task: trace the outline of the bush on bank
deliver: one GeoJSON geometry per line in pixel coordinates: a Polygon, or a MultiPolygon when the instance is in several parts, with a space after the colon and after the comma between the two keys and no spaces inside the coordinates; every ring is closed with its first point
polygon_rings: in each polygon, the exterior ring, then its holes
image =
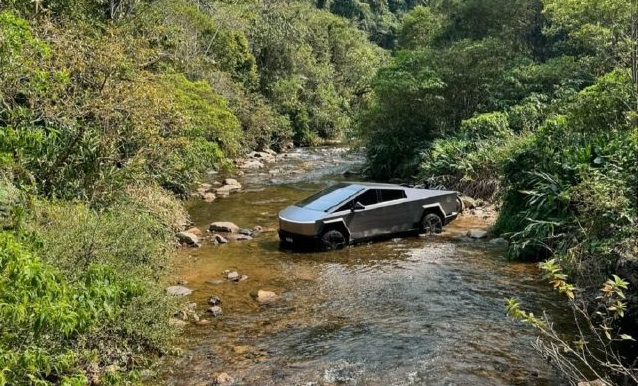
{"type": "MultiPolygon", "coordinates": [[[[175,300],[167,297],[160,279],[164,273],[173,247],[173,229],[182,226],[186,214],[174,198],[157,188],[130,188],[127,197],[109,209],[95,210],[86,204],[35,200],[31,204],[31,212],[20,216],[20,227],[6,226],[0,237],[0,316],[4,322],[0,325],[0,385],[59,384],[85,384],[99,381],[103,384],[134,382],[139,378],[137,371],[152,365],[151,357],[169,353],[176,330],[168,324],[169,318],[179,306],[175,300]]],[[[15,195],[16,190],[4,180],[0,187],[1,197],[15,195]]],[[[12,214],[3,212],[3,224],[17,224],[12,214]]]]}

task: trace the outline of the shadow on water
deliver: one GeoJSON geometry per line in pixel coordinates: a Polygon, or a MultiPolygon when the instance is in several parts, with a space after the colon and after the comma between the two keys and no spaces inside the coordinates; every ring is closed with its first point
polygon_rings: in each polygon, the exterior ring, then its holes
{"type": "Polygon", "coordinates": [[[298,253],[280,250],[276,234],[278,210],[325,186],[327,182],[301,181],[286,185],[267,185],[211,203],[194,202],[190,209],[195,224],[203,228],[212,221],[233,221],[241,227],[263,226],[266,231],[253,240],[216,246],[208,244],[197,250],[183,250],[178,260],[174,279],[187,279],[200,314],[204,313],[208,296],[220,296],[224,314],[205,325],[189,325],[186,330],[185,355],[176,360],[164,382],[170,385],[209,384],[217,373],[226,372],[243,385],[562,385],[549,366],[530,346],[534,338],[532,329],[506,318],[502,299],[514,295],[533,310],[547,309],[558,314],[557,299],[544,285],[538,283],[535,265],[506,261],[503,249],[484,242],[472,242],[462,237],[467,229],[486,226],[481,218],[462,216],[447,226],[441,235],[426,237],[417,236],[360,245],[337,251],[318,253],[298,253]],[[254,298],[260,288],[282,295],[279,301],[270,305],[260,305],[254,298]],[[225,281],[221,274],[224,270],[236,270],[249,278],[237,283],[225,281]]]}

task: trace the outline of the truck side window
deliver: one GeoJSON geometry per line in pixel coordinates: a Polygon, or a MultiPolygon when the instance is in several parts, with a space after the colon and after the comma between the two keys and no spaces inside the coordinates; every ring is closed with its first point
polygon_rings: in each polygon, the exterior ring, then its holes
{"type": "Polygon", "coordinates": [[[377,191],[379,191],[376,189],[371,189],[363,193],[356,198],[355,197],[355,202],[357,201],[361,203],[361,204],[365,206],[372,205],[378,203],[377,191]]]}
{"type": "Polygon", "coordinates": [[[382,189],[381,191],[380,189],[381,196],[381,200],[379,201],[383,202],[401,199],[406,198],[405,191],[401,190],[391,189],[382,189]]]}

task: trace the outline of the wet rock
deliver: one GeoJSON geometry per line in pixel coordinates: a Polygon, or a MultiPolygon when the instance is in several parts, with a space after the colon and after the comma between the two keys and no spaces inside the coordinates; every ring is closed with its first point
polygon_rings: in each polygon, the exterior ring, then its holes
{"type": "Polygon", "coordinates": [[[208,300],[208,304],[215,306],[221,304],[222,302],[220,298],[216,296],[211,296],[208,300]]]}
{"type": "Polygon", "coordinates": [[[228,280],[233,281],[239,281],[241,277],[238,272],[234,271],[230,271],[232,272],[228,272],[226,276],[228,280]]]}
{"type": "Polygon", "coordinates": [[[178,241],[183,245],[194,246],[198,246],[199,244],[199,240],[198,236],[190,232],[184,231],[177,233],[176,237],[177,237],[178,241]]]}
{"type": "Polygon", "coordinates": [[[272,163],[276,161],[276,155],[271,154],[267,152],[265,152],[253,151],[248,154],[248,157],[255,159],[263,160],[264,162],[268,163],[272,163]]]}
{"type": "Polygon", "coordinates": [[[201,319],[194,324],[199,325],[207,325],[211,323],[211,321],[207,319],[201,319]]]}
{"type": "Polygon", "coordinates": [[[192,227],[185,231],[187,232],[195,235],[199,237],[203,236],[203,231],[196,227],[192,227]]]}
{"type": "Polygon", "coordinates": [[[263,290],[259,290],[257,293],[257,300],[258,302],[263,304],[267,304],[275,302],[279,300],[279,296],[274,293],[275,292],[263,290]]]}
{"type": "Polygon", "coordinates": [[[215,285],[219,285],[225,283],[225,281],[223,280],[211,280],[207,281],[208,284],[215,285]]]}
{"type": "Polygon", "coordinates": [[[228,243],[228,239],[218,234],[214,234],[216,235],[213,235],[213,241],[219,244],[223,244],[228,243]]]}
{"type": "Polygon", "coordinates": [[[253,159],[254,160],[240,160],[238,163],[238,167],[241,169],[250,169],[254,170],[256,169],[260,169],[264,167],[264,165],[261,161],[253,159]]]}
{"type": "Polygon", "coordinates": [[[233,187],[229,186],[222,186],[222,187],[215,189],[215,192],[218,196],[223,197],[227,197],[231,194],[230,193],[234,191],[233,187]]]}
{"type": "Polygon", "coordinates": [[[240,228],[235,224],[231,222],[228,222],[222,221],[220,222],[214,222],[210,224],[209,229],[209,230],[214,232],[215,231],[233,233],[237,233],[240,228]]]}
{"type": "Polygon", "coordinates": [[[212,184],[208,183],[200,183],[199,186],[198,191],[201,190],[205,191],[204,192],[208,191],[213,188],[212,184]]]}
{"type": "Polygon", "coordinates": [[[172,327],[182,328],[186,326],[187,324],[187,322],[186,321],[175,318],[170,318],[169,321],[169,325],[172,327]]]}
{"type": "Polygon", "coordinates": [[[251,352],[251,348],[250,346],[242,345],[233,346],[233,348],[232,349],[234,353],[242,355],[243,354],[247,354],[251,352]]]}
{"type": "Polygon", "coordinates": [[[510,243],[506,240],[507,239],[502,238],[495,238],[489,241],[490,244],[506,246],[510,243]]]}
{"type": "Polygon", "coordinates": [[[192,290],[184,286],[178,285],[176,286],[171,286],[166,289],[166,290],[169,295],[180,296],[187,296],[192,294],[192,290]]]}
{"type": "Polygon", "coordinates": [[[252,230],[244,228],[242,228],[238,230],[238,232],[239,234],[251,236],[253,232],[252,231],[252,230]]]}
{"type": "Polygon", "coordinates": [[[237,186],[241,188],[241,184],[235,179],[231,178],[227,178],[223,181],[223,185],[230,186],[237,186]]]}
{"type": "Polygon", "coordinates": [[[234,379],[229,375],[226,373],[221,373],[219,374],[215,374],[214,377],[212,384],[214,385],[225,386],[231,385],[234,383],[234,379]]]}
{"type": "Polygon", "coordinates": [[[229,235],[228,238],[229,240],[240,241],[249,241],[253,239],[251,236],[242,234],[232,234],[234,235],[229,235]]]}
{"type": "Polygon", "coordinates": [[[216,199],[216,195],[214,193],[208,192],[201,195],[202,199],[202,200],[206,202],[212,202],[216,199]]]}
{"type": "Polygon", "coordinates": [[[219,306],[212,306],[207,309],[207,313],[212,314],[212,316],[217,317],[222,315],[223,313],[222,308],[219,306]]]}
{"type": "Polygon", "coordinates": [[[248,276],[246,275],[241,275],[240,279],[238,280],[240,281],[244,281],[248,279],[248,276]]]}
{"type": "Polygon", "coordinates": [[[481,239],[487,237],[488,232],[484,230],[474,229],[472,229],[467,232],[467,236],[473,239],[481,239]]]}

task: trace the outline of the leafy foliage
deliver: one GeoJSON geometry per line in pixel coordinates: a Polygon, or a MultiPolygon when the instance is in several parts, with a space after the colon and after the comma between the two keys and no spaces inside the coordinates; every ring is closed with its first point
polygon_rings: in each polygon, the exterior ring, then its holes
{"type": "Polygon", "coordinates": [[[527,323],[536,328],[540,335],[534,346],[563,373],[572,384],[593,377],[606,385],[612,385],[629,382],[638,383],[638,373],[633,365],[626,365],[622,355],[615,344],[635,340],[632,336],[624,332],[618,322],[625,316],[626,302],[625,292],[629,283],[615,275],[605,281],[600,289],[593,305],[588,304],[588,300],[578,288],[568,282],[568,276],[564,274],[555,258],[539,264],[544,279],[549,281],[557,292],[566,296],[574,313],[574,321],[577,327],[577,333],[571,338],[557,331],[550,319],[546,315],[539,317],[530,312],[523,310],[516,299],[506,299],[506,309],[508,316],[527,323]]]}

